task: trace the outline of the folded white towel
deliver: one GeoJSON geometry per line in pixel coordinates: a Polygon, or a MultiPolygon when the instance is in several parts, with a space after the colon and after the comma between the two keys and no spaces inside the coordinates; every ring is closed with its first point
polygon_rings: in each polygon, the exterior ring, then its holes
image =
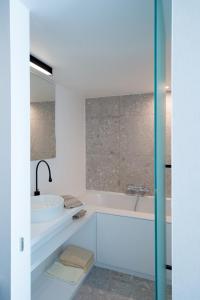
{"type": "Polygon", "coordinates": [[[84,270],[80,268],[77,268],[69,266],[65,266],[62,264],[58,262],[56,262],[47,270],[47,274],[66,282],[70,284],[75,284],[80,280],[84,273],[84,270]]]}

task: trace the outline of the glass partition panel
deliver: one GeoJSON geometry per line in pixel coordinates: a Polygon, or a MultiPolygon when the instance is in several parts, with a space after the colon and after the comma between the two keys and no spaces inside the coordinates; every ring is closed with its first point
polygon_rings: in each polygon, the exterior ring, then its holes
{"type": "Polygon", "coordinates": [[[155,53],[154,66],[155,70],[154,79],[154,110],[155,116],[154,125],[155,131],[154,164],[155,206],[155,274],[156,278],[155,293],[155,300],[166,300],[166,272],[165,268],[166,260],[166,246],[165,215],[165,103],[166,99],[165,90],[165,41],[164,18],[162,3],[162,0],[155,0],[155,44],[154,49],[155,53]]]}

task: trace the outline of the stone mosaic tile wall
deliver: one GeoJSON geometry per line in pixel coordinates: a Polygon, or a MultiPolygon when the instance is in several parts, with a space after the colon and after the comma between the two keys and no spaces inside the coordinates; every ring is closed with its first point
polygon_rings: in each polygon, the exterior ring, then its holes
{"type": "Polygon", "coordinates": [[[56,148],[55,125],[55,102],[32,102],[30,111],[31,121],[31,160],[36,160],[52,158],[56,156],[56,148]]]}
{"type": "MultiPolygon", "coordinates": [[[[87,189],[110,191],[117,192],[125,192],[127,184],[143,185],[149,188],[149,194],[153,195],[153,159],[154,129],[153,94],[141,94],[137,95],[119,96],[111,97],[86,99],[86,181],[87,189]]],[[[166,141],[167,146],[166,161],[170,163],[170,157],[171,147],[170,143],[171,135],[171,112],[168,106],[167,111],[166,141]]],[[[166,172],[167,177],[166,188],[167,195],[170,196],[171,190],[171,173],[168,169],[166,172]]]]}

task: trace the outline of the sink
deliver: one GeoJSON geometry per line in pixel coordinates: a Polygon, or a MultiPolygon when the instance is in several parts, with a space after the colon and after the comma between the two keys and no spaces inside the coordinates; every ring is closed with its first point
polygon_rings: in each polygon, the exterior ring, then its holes
{"type": "Polygon", "coordinates": [[[31,215],[32,223],[36,223],[45,222],[52,220],[58,217],[63,213],[64,209],[64,200],[62,197],[55,195],[41,195],[37,196],[32,196],[31,199],[31,215]]]}

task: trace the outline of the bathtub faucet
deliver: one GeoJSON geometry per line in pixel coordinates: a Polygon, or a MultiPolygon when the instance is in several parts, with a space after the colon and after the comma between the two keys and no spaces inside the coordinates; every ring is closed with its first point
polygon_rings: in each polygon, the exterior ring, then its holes
{"type": "Polygon", "coordinates": [[[141,186],[136,186],[132,184],[128,184],[126,190],[126,194],[129,195],[136,195],[143,196],[150,191],[149,190],[147,187],[141,186]]]}
{"type": "Polygon", "coordinates": [[[137,211],[137,207],[140,199],[140,196],[143,196],[150,191],[149,190],[147,187],[141,186],[134,186],[133,184],[129,184],[127,185],[126,194],[129,195],[136,195],[136,199],[134,200],[133,198],[134,202],[134,205],[133,210],[136,211],[137,211]]]}

